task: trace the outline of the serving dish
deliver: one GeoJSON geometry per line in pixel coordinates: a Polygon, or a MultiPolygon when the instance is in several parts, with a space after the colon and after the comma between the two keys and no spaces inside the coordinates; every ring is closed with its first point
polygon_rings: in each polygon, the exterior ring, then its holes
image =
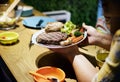
{"type": "Polygon", "coordinates": [[[1,33],[0,34],[0,43],[3,44],[11,44],[17,42],[19,35],[18,33],[14,32],[3,32],[1,33]]]}
{"type": "Polygon", "coordinates": [[[0,30],[9,30],[15,28],[16,23],[16,19],[14,18],[7,17],[3,19],[2,20],[0,16],[0,30]]]}
{"type": "Polygon", "coordinates": [[[105,60],[109,54],[109,51],[107,51],[104,49],[100,49],[97,51],[97,55],[96,53],[95,57],[97,61],[98,66],[101,67],[102,67],[103,63],[104,65],[105,60]]]}
{"type": "Polygon", "coordinates": [[[43,29],[33,34],[32,39],[32,43],[36,44],[40,46],[46,47],[51,49],[64,48],[70,47],[78,44],[85,40],[85,39],[87,36],[87,32],[85,31],[83,35],[84,35],[83,39],[75,43],[73,43],[69,45],[64,46],[58,45],[54,45],[50,44],[52,45],[48,44],[42,44],[37,42],[36,40],[38,35],[46,31],[44,30],[46,29],[43,29]]]}
{"type": "Polygon", "coordinates": [[[58,80],[57,82],[59,81],[59,82],[64,82],[65,79],[65,72],[61,68],[53,67],[52,66],[44,66],[44,67],[41,67],[35,72],[38,73],[36,75],[35,74],[32,74],[36,82],[56,82],[56,80],[58,80]],[[42,75],[42,77],[39,76],[38,74],[42,75]],[[53,81],[50,80],[53,80],[53,81]],[[37,75],[37,76],[36,76],[37,75]],[[55,80],[55,81],[54,81],[55,80]]]}

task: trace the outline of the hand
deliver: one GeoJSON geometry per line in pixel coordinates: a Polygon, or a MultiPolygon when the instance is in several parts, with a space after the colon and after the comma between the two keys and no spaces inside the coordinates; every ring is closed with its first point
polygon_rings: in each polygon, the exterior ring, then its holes
{"type": "MultiPolygon", "coordinates": [[[[82,25],[82,27],[86,29],[88,35],[87,38],[87,44],[92,44],[92,45],[96,44],[96,39],[98,38],[97,35],[98,32],[97,31],[94,27],[86,25],[84,22],[82,25]]],[[[84,41],[83,40],[83,42],[84,42],[84,41]]]]}
{"type": "MultiPolygon", "coordinates": [[[[110,48],[111,43],[112,39],[112,35],[110,34],[101,33],[97,31],[94,27],[86,25],[84,22],[82,26],[83,26],[83,29],[84,27],[87,31],[87,35],[88,33],[87,40],[88,44],[96,45],[106,49],[109,50],[110,48]]],[[[83,40],[83,42],[84,42],[84,41],[83,40]]]]}
{"type": "Polygon", "coordinates": [[[50,49],[51,50],[55,52],[59,53],[67,58],[71,61],[72,61],[75,56],[75,55],[79,55],[80,53],[78,49],[78,46],[77,45],[73,45],[75,46],[71,46],[66,48],[52,49],[54,48],[50,49]]]}

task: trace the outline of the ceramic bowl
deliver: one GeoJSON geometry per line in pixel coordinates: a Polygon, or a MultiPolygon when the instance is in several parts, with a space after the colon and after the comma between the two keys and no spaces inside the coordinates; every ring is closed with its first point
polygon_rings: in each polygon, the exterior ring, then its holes
{"type": "MultiPolygon", "coordinates": [[[[33,7],[31,6],[23,6],[23,8],[21,16],[26,17],[27,16],[31,16],[33,13],[33,7]]],[[[22,6],[19,6],[18,9],[21,9],[22,6]]]]}
{"type": "MultiPolygon", "coordinates": [[[[65,73],[62,69],[55,67],[48,66],[44,66],[44,67],[39,68],[36,72],[45,76],[49,78],[55,78],[59,80],[60,82],[64,82],[65,78],[65,73]]],[[[39,79],[36,77],[34,77],[34,79],[39,79]]],[[[43,80],[42,78],[41,81],[43,80]]]]}
{"type": "Polygon", "coordinates": [[[102,67],[103,63],[104,65],[105,60],[109,53],[108,51],[104,50],[99,50],[98,49],[97,54],[95,57],[97,61],[98,66],[101,67],[102,67]]]}
{"type": "Polygon", "coordinates": [[[11,44],[17,42],[19,35],[18,33],[14,32],[3,32],[1,33],[0,34],[0,43],[3,44],[11,44]]]}

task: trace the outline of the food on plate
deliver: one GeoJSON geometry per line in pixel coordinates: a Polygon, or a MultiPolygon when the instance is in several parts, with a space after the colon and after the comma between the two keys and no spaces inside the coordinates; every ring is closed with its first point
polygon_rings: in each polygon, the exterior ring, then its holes
{"type": "Polygon", "coordinates": [[[76,25],[74,24],[70,21],[69,21],[65,23],[63,28],[61,28],[61,32],[64,32],[68,34],[69,36],[73,30],[76,29],[76,25]]]}
{"type": "Polygon", "coordinates": [[[70,21],[69,21],[64,24],[60,22],[52,22],[47,24],[45,28],[45,31],[44,32],[39,34],[36,39],[37,42],[42,44],[46,44],[50,45],[48,44],[57,45],[66,46],[71,44],[76,43],[83,39],[84,37],[84,29],[79,26],[77,26],[70,21]]]}
{"type": "Polygon", "coordinates": [[[65,46],[73,43],[72,42],[72,41],[74,37],[70,37],[65,40],[60,42],[60,45],[65,46]]]}
{"type": "Polygon", "coordinates": [[[67,39],[67,34],[66,33],[58,32],[51,32],[47,33],[46,32],[39,34],[39,36],[37,37],[37,41],[38,43],[47,44],[55,44],[55,45],[59,44],[59,42],[67,39]]]}
{"type": "Polygon", "coordinates": [[[60,42],[60,45],[65,46],[73,43],[77,43],[78,41],[82,40],[84,36],[83,35],[83,34],[79,36],[78,37],[74,36],[67,38],[67,40],[63,41],[60,42]]]}
{"type": "Polygon", "coordinates": [[[83,34],[79,36],[72,39],[72,43],[75,43],[83,39],[84,35],[83,37],[83,34]]]}
{"type": "Polygon", "coordinates": [[[75,30],[77,31],[74,31],[74,36],[78,37],[79,36],[83,34],[84,33],[79,30],[75,30]]]}
{"type": "Polygon", "coordinates": [[[61,27],[63,27],[65,25],[61,22],[51,22],[47,24],[45,28],[45,31],[48,32],[53,32],[60,31],[61,27]]]}
{"type": "Polygon", "coordinates": [[[1,16],[0,21],[0,27],[3,28],[7,28],[12,26],[15,25],[15,19],[14,18],[6,17],[3,19],[1,16]]]}

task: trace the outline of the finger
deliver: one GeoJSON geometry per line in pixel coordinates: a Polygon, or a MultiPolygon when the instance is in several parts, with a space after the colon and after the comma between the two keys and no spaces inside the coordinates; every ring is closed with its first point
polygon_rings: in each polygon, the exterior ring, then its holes
{"type": "Polygon", "coordinates": [[[82,27],[86,29],[88,29],[89,26],[84,23],[82,23],[82,27]]]}

